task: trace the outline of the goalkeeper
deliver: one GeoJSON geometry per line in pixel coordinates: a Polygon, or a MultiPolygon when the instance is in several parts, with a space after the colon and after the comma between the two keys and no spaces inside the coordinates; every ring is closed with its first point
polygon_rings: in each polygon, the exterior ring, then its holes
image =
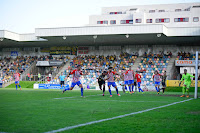
{"type": "Polygon", "coordinates": [[[179,85],[179,87],[181,83],[184,79],[184,84],[182,89],[183,95],[179,97],[185,97],[185,90],[187,92],[187,96],[186,96],[188,99],[189,95],[189,90],[191,83],[191,77],[195,78],[194,77],[194,76],[186,72],[188,71],[185,69],[184,70],[184,74],[182,76],[181,81],[179,85]]]}

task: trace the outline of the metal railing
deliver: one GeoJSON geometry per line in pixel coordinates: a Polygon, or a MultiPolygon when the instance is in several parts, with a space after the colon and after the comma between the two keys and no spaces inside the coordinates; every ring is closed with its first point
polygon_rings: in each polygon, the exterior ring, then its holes
{"type": "Polygon", "coordinates": [[[42,79],[44,80],[45,76],[47,78],[49,76],[43,75],[42,74],[40,78],[38,78],[38,75],[34,75],[29,77],[30,76],[24,75],[23,74],[20,78],[21,81],[38,81],[42,79]]]}

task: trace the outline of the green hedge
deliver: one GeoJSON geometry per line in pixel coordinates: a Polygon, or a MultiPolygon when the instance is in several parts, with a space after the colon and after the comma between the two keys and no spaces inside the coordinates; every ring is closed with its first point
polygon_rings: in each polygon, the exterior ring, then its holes
{"type": "MultiPolygon", "coordinates": [[[[166,91],[169,92],[182,92],[182,87],[166,87],[166,91]]],[[[190,87],[189,92],[194,92],[195,88],[196,87],[190,87]]],[[[200,92],[200,87],[198,87],[198,92],[200,92]]]]}

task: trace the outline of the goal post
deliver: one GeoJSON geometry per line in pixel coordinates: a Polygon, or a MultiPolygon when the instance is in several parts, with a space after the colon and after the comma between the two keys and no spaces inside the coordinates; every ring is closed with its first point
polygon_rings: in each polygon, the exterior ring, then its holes
{"type": "Polygon", "coordinates": [[[199,64],[198,59],[198,51],[196,51],[196,55],[195,68],[196,72],[195,70],[195,89],[194,98],[197,99],[198,98],[197,94],[198,86],[198,62],[199,64]]]}

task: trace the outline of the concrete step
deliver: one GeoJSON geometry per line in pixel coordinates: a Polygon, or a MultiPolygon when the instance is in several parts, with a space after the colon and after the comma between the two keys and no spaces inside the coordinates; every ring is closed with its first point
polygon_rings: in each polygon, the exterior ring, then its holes
{"type": "Polygon", "coordinates": [[[10,81],[10,82],[3,84],[2,88],[3,87],[4,88],[10,85],[11,84],[15,83],[15,81],[10,81]]]}
{"type": "Polygon", "coordinates": [[[70,65],[70,61],[66,62],[66,63],[63,67],[58,73],[56,76],[57,78],[61,73],[62,72],[67,69],[70,65]]]}
{"type": "Polygon", "coordinates": [[[136,60],[136,61],[132,67],[132,70],[135,71],[136,71],[138,67],[140,62],[141,62],[141,58],[143,57],[138,57],[136,60]]]}
{"type": "Polygon", "coordinates": [[[169,62],[166,70],[166,74],[168,78],[166,79],[171,79],[172,76],[174,71],[174,67],[175,63],[174,64],[176,57],[174,56],[173,55],[169,62]]]}

